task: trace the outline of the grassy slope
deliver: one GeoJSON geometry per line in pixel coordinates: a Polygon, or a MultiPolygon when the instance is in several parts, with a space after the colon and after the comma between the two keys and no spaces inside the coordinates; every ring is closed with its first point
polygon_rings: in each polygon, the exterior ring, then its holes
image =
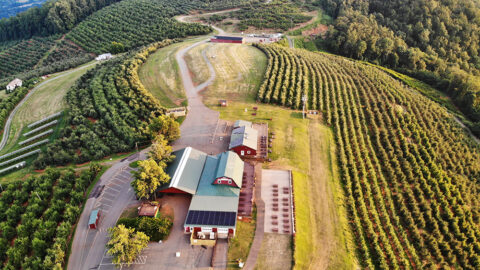
{"type": "Polygon", "coordinates": [[[185,60],[189,69],[192,74],[192,80],[194,85],[198,85],[207,80],[210,75],[208,67],[203,58],[202,53],[207,47],[212,44],[202,44],[188,51],[185,55],[185,60]]]}
{"type": "MultiPolygon", "coordinates": [[[[66,102],[64,98],[67,91],[73,84],[76,80],[86,73],[87,70],[94,67],[94,64],[86,68],[80,67],[66,76],[46,83],[39,88],[22,106],[17,112],[13,119],[7,144],[0,154],[7,153],[13,147],[19,136],[22,129],[28,124],[65,109],[67,106],[66,102]]],[[[52,77],[54,77],[64,73],[62,72],[52,77]]]]}
{"type": "Polygon", "coordinates": [[[189,45],[199,40],[200,39],[192,39],[181,43],[177,43],[160,49],[155,53],[151,55],[139,71],[139,76],[142,83],[161,103],[164,107],[178,107],[182,101],[185,100],[185,96],[181,79],[179,75],[178,66],[175,59],[175,53],[181,48],[189,45]]]}

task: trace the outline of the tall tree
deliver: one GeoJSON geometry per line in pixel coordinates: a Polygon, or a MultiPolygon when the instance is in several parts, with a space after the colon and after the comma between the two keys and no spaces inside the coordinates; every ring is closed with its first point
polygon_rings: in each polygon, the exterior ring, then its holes
{"type": "Polygon", "coordinates": [[[156,189],[163,184],[170,180],[170,175],[166,174],[164,170],[154,159],[151,158],[143,161],[139,161],[139,170],[135,174],[135,179],[132,183],[132,187],[133,187],[137,195],[141,199],[149,199],[153,196],[156,199],[155,193],[156,189]]]}
{"type": "Polygon", "coordinates": [[[155,138],[158,134],[162,134],[168,142],[172,142],[180,137],[180,132],[179,123],[175,121],[173,117],[165,115],[164,115],[151,119],[151,121],[149,127],[150,134],[155,138]]]}
{"type": "Polygon", "coordinates": [[[113,256],[113,263],[118,267],[124,264],[130,266],[143,249],[148,245],[149,237],[142,232],[135,232],[135,229],[127,228],[123,225],[118,225],[117,227],[111,228],[109,230],[110,239],[107,244],[108,251],[107,252],[108,254],[113,256]]]}
{"type": "Polygon", "coordinates": [[[168,141],[164,139],[163,135],[159,135],[154,142],[149,153],[149,158],[150,158],[154,160],[158,163],[158,165],[164,168],[166,167],[168,162],[170,162],[175,158],[172,154],[172,148],[169,144],[168,146],[168,141]]]}

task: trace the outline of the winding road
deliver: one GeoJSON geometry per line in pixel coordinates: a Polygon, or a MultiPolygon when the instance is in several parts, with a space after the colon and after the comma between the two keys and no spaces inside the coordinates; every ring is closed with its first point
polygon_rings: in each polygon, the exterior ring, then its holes
{"type": "MultiPolygon", "coordinates": [[[[130,186],[133,177],[128,164],[134,160],[146,158],[147,148],[141,152],[139,156],[133,156],[127,160],[120,161],[115,164],[104,173],[95,187],[104,185],[105,189],[98,198],[94,197],[88,199],[79,220],[72,244],[71,254],[69,258],[68,269],[84,270],[89,269],[113,269],[112,265],[106,264],[105,247],[108,240],[108,228],[113,227],[124,209],[136,201],[134,192],[130,186]],[[89,230],[87,224],[91,211],[98,208],[103,210],[98,230],[89,230]]],[[[176,54],[176,60],[178,64],[183,84],[188,101],[188,114],[181,126],[181,137],[173,145],[174,150],[190,146],[209,153],[218,153],[218,145],[211,143],[216,131],[219,121],[219,113],[208,108],[203,104],[200,92],[215,81],[216,73],[206,54],[202,53],[210,73],[208,80],[195,87],[192,78],[184,57],[189,50],[207,42],[212,35],[208,35],[205,39],[187,47],[180,49],[176,54]]],[[[178,260],[170,262],[174,256],[170,256],[163,251],[168,245],[166,241],[163,245],[151,244],[145,254],[155,253],[155,256],[150,256],[141,264],[134,264],[130,268],[153,269],[183,269],[194,268],[195,265],[185,264],[187,260],[178,260]],[[160,264],[155,260],[163,260],[160,264]]],[[[174,224],[182,224],[186,216],[176,215],[174,224]]],[[[184,22],[189,16],[180,16],[175,19],[184,22]]],[[[220,34],[225,33],[222,29],[212,26],[220,34]]],[[[216,14],[233,11],[232,10],[208,13],[216,14]]],[[[182,230],[180,233],[183,237],[183,228],[179,227],[172,230],[182,230]]],[[[172,243],[173,239],[169,245],[182,245],[182,243],[172,243]]],[[[169,237],[178,233],[174,231],[169,237]]]]}
{"type": "Polygon", "coordinates": [[[10,128],[14,117],[19,108],[42,86],[46,84],[59,79],[79,70],[81,70],[86,68],[92,65],[96,64],[96,62],[94,62],[87,65],[82,66],[72,70],[66,71],[55,77],[44,81],[39,84],[31,90],[28,93],[17,105],[10,114],[5,124],[2,135],[2,139],[0,142],[0,151],[2,151],[6,144],[7,143],[10,132],[10,128]]]}

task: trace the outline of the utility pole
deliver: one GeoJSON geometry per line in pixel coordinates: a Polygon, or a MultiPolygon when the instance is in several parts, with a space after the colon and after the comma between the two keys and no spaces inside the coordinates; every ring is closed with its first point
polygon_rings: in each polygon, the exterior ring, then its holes
{"type": "Polygon", "coordinates": [[[304,94],[302,97],[303,105],[302,114],[304,120],[305,118],[306,103],[308,99],[307,95],[304,94]]]}

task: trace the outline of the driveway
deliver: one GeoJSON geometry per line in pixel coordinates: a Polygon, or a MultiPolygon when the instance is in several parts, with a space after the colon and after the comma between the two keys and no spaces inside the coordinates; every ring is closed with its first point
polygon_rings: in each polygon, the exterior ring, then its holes
{"type": "MultiPolygon", "coordinates": [[[[191,246],[189,236],[183,233],[183,226],[191,199],[191,195],[176,194],[174,195],[166,195],[160,200],[160,204],[173,209],[174,215],[174,224],[171,232],[168,238],[161,243],[151,242],[148,246],[137,259],[136,263],[128,267],[123,267],[122,269],[171,270],[190,269],[209,269],[213,252],[213,247],[191,246]],[[180,257],[175,256],[175,252],[180,252],[180,257]]],[[[113,270],[116,268],[111,263],[111,258],[106,254],[102,259],[99,270],[113,270]]]]}
{"type": "MultiPolygon", "coordinates": [[[[116,222],[126,206],[136,202],[135,194],[130,184],[133,179],[129,163],[137,159],[137,154],[132,158],[126,159],[115,164],[104,173],[94,188],[98,186],[104,186],[103,190],[98,198],[93,197],[88,199],[86,203],[77,226],[72,245],[71,253],[68,263],[68,269],[76,269],[80,270],[87,269],[97,269],[105,252],[105,247],[108,240],[108,228],[115,226],[116,222]],[[98,230],[88,229],[88,222],[91,211],[95,209],[100,209],[101,214],[98,230]]],[[[144,150],[139,155],[140,159],[145,159],[145,152],[148,150],[144,150]]]]}

